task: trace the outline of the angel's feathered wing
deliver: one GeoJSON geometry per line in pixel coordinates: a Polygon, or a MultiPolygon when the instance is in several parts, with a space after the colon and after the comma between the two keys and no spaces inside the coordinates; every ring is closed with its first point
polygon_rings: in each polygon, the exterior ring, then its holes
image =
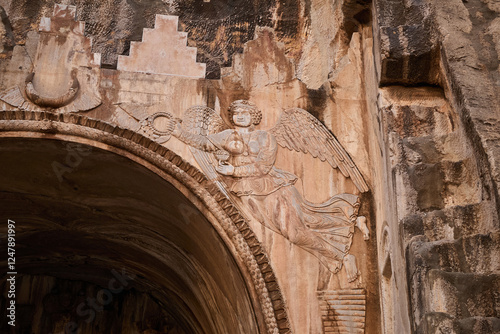
{"type": "MultiPolygon", "coordinates": [[[[204,106],[194,106],[187,109],[184,114],[182,121],[182,125],[183,129],[193,134],[205,136],[217,133],[229,128],[220,116],[211,108],[204,106]]],[[[195,159],[208,179],[216,183],[226,196],[229,197],[226,187],[222,179],[215,169],[215,166],[217,166],[218,162],[213,153],[205,152],[201,150],[191,147],[191,150],[195,159]]]]}
{"type": "Polygon", "coordinates": [[[279,145],[290,150],[294,150],[298,152],[309,153],[314,157],[327,162],[334,168],[339,168],[342,173],[345,177],[350,177],[360,192],[367,192],[369,189],[361,174],[348,154],[331,132],[312,115],[305,110],[298,108],[291,108],[283,111],[277,123],[269,132],[274,135],[279,145]]]}

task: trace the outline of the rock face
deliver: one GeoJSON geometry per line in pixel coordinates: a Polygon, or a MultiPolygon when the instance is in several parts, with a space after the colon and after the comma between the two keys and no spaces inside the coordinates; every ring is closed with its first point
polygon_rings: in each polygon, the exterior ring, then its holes
{"type": "Polygon", "coordinates": [[[318,0],[263,1],[223,0],[79,1],[0,1],[0,220],[15,222],[15,260],[1,259],[4,268],[12,264],[11,274],[2,273],[0,306],[16,303],[16,329],[2,316],[0,331],[8,333],[133,333],[500,333],[500,123],[498,111],[500,106],[500,6],[493,0],[324,1],[318,0]],[[8,294],[12,275],[16,281],[15,299],[8,294]]]}

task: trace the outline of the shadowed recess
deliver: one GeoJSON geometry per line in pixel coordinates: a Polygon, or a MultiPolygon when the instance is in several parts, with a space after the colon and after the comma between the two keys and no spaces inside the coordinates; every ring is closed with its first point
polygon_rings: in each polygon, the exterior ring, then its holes
{"type": "MultiPolygon", "coordinates": [[[[16,243],[17,297],[18,313],[29,318],[22,321],[27,333],[43,334],[60,332],[71,323],[83,333],[160,333],[174,328],[180,333],[255,333],[259,331],[248,289],[236,262],[221,237],[204,215],[175,187],[148,169],[122,156],[90,146],[56,140],[5,138],[0,142],[0,160],[3,164],[0,179],[1,221],[9,219],[16,221],[16,243]]],[[[7,278],[4,274],[0,283],[6,292],[7,278]]],[[[6,320],[2,319],[0,325],[2,333],[7,327],[6,320]]],[[[2,295],[0,302],[3,308],[7,300],[2,295]]],[[[6,259],[2,258],[2,265],[6,268],[6,259]]]]}

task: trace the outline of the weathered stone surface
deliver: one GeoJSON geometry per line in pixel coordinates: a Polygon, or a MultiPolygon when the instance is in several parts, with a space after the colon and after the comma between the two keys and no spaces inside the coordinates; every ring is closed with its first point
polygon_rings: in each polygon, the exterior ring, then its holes
{"type": "MultiPolygon", "coordinates": [[[[160,333],[174,322],[180,333],[334,333],[340,331],[366,333],[494,333],[499,331],[499,151],[499,39],[498,4],[489,0],[448,1],[426,0],[329,1],[315,0],[266,1],[220,0],[158,1],[64,1],[53,14],[53,1],[0,0],[2,22],[0,26],[0,170],[1,218],[27,221],[19,233],[19,271],[23,276],[19,318],[25,331],[34,318],[32,332],[62,331],[62,325],[73,319],[87,332],[160,333]],[[262,121],[253,132],[270,133],[284,111],[306,109],[308,116],[282,130],[296,151],[279,146],[270,166],[296,174],[297,197],[320,204],[344,192],[360,196],[359,214],[368,220],[349,230],[346,261],[333,273],[312,247],[304,247],[286,218],[277,230],[260,223],[253,211],[227,194],[228,185],[218,183],[186,143],[171,135],[173,120],[183,118],[184,111],[195,105],[207,106],[229,124],[233,116],[226,111],[234,99],[251,100],[262,112],[262,121]],[[129,292],[107,308],[94,323],[86,326],[71,306],[82,296],[106,285],[107,268],[123,264],[138,276],[129,292]],[[330,164],[307,154],[323,148],[320,142],[308,149],[304,145],[321,137],[309,138],[311,124],[336,137],[368,185],[362,188],[330,164]],[[100,103],[76,104],[81,92],[91,92],[100,103]],[[76,97],[66,92],[77,87],[72,72],[80,83],[76,97]]],[[[284,210],[301,204],[282,204],[285,195],[270,203],[287,214],[304,213],[304,209],[284,210]]],[[[211,124],[202,118],[195,127],[203,133],[211,124]]],[[[3,316],[0,331],[8,329],[3,316]]]]}
{"type": "Polygon", "coordinates": [[[436,33],[432,26],[431,6],[430,1],[406,0],[402,1],[376,1],[375,5],[377,16],[380,59],[380,84],[384,85],[397,84],[409,85],[420,84],[428,84],[433,85],[439,83],[439,48],[436,33]]]}
{"type": "MultiPolygon", "coordinates": [[[[284,2],[263,0],[251,2],[244,0],[180,1],[176,0],[170,1],[153,0],[149,1],[100,0],[80,1],[70,0],[65,3],[78,6],[78,19],[87,22],[86,33],[94,39],[94,52],[102,54],[103,62],[106,66],[116,68],[118,56],[129,52],[131,41],[141,41],[143,28],[153,28],[156,14],[179,16],[182,30],[189,33],[188,40],[189,46],[198,48],[198,61],[207,64],[207,78],[216,78],[220,77],[220,68],[230,66],[233,54],[240,51],[244,43],[252,39],[257,25],[275,27],[281,37],[292,48],[299,30],[304,29],[305,20],[301,19],[300,2],[296,0],[284,2]]],[[[19,1],[4,0],[0,3],[11,17],[14,30],[15,43],[24,43],[28,32],[32,29],[31,24],[37,24],[42,16],[51,13],[54,1],[44,0],[25,0],[19,1]]]]}
{"type": "Polygon", "coordinates": [[[13,39],[12,28],[8,19],[8,17],[3,7],[0,6],[0,15],[1,19],[0,26],[0,54],[4,54],[12,49],[14,43],[13,39]]]}
{"type": "Polygon", "coordinates": [[[487,163],[491,169],[492,175],[497,184],[500,180],[498,156],[499,147],[498,130],[499,122],[497,113],[492,113],[488,111],[498,109],[500,93],[498,82],[498,55],[488,59],[483,56],[495,51],[492,45],[482,33],[482,26],[487,25],[488,17],[492,18],[491,9],[485,8],[485,4],[476,0],[478,7],[471,6],[469,11],[466,4],[460,1],[449,2],[436,4],[436,20],[443,44],[445,59],[444,65],[448,76],[448,84],[453,91],[458,107],[459,114],[465,124],[478,153],[482,154],[487,163]],[[480,34],[481,38],[477,40],[469,36],[480,34]],[[450,11],[458,14],[454,16],[448,15],[450,11]],[[483,52],[486,44],[488,52],[483,52]]]}
{"type": "Polygon", "coordinates": [[[471,224],[470,221],[489,222],[494,221],[494,214],[491,209],[491,205],[487,203],[476,204],[460,205],[450,207],[443,210],[437,210],[430,212],[420,213],[406,216],[402,221],[404,232],[404,239],[408,242],[413,237],[419,235],[425,235],[430,241],[447,240],[453,240],[465,236],[469,236],[482,233],[486,233],[495,229],[488,225],[482,227],[481,224],[471,224]]]}

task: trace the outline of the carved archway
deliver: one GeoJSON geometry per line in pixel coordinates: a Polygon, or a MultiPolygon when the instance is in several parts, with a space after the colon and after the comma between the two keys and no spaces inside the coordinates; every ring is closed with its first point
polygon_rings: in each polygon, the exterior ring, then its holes
{"type": "MultiPolygon", "coordinates": [[[[174,153],[137,133],[114,126],[104,122],[73,114],[58,114],[50,112],[6,111],[0,113],[0,139],[5,143],[4,148],[33,144],[47,161],[56,161],[48,153],[57,142],[61,150],[66,143],[77,143],[80,149],[95,149],[95,156],[81,154],[89,163],[101,161],[104,165],[109,158],[115,165],[127,160],[131,166],[127,171],[140,170],[147,182],[160,182],[166,193],[174,193],[179,202],[168,206],[172,209],[176,207],[181,214],[188,212],[185,219],[201,219],[207,223],[195,237],[184,243],[168,245],[167,249],[173,252],[174,261],[190,261],[185,255],[191,251],[194,264],[187,269],[197,268],[199,257],[192,249],[181,249],[175,254],[175,248],[189,247],[189,243],[196,243],[196,238],[211,233],[216,236],[211,242],[219,238],[220,242],[221,258],[229,254],[228,267],[233,269],[235,278],[233,291],[243,288],[248,300],[233,315],[223,313],[232,308],[217,304],[219,296],[203,296],[198,306],[206,312],[201,315],[193,314],[183,319],[188,330],[211,333],[245,327],[234,322],[248,309],[253,313],[244,323],[262,333],[290,333],[285,304],[266,254],[243,217],[221,192],[196,169],[174,153]],[[224,324],[224,316],[231,320],[224,324]],[[210,313],[217,310],[218,314],[210,313]]],[[[142,258],[146,262],[165,251],[161,246],[162,235],[155,237],[159,230],[139,225],[139,230],[151,234],[157,245],[143,245],[142,252],[135,252],[136,260],[129,260],[128,269],[139,277],[134,282],[140,290],[150,287],[151,295],[161,303],[176,302],[168,292],[162,300],[162,290],[168,287],[160,283],[164,279],[179,291],[185,282],[179,272],[162,277],[157,274],[151,282],[140,276],[142,258]]],[[[224,294],[230,292],[220,285],[221,277],[211,282],[203,281],[204,277],[200,277],[200,286],[207,288],[212,284],[224,294]]],[[[24,234],[17,235],[26,242],[43,239],[43,235],[24,234]]],[[[105,275],[101,273],[90,282],[101,286],[106,283],[105,275]]],[[[76,266],[72,273],[61,273],[72,279],[83,279],[76,266]]],[[[104,263],[108,270],[113,264],[118,265],[123,258],[115,254],[114,260],[104,263]]],[[[103,225],[85,230],[83,234],[88,238],[93,238],[89,233],[107,227],[103,225]]],[[[47,274],[41,259],[40,267],[31,274],[47,274]]],[[[185,299],[185,312],[177,315],[181,317],[193,311],[185,299]]],[[[68,240],[76,242],[79,236],[66,231],[68,240]]],[[[119,252],[118,241],[109,245],[111,252],[119,252]]],[[[9,196],[18,196],[14,188],[2,191],[9,196]]],[[[64,247],[53,245],[52,252],[64,252],[64,247]]],[[[216,249],[213,254],[207,254],[208,264],[215,259],[216,249]]],[[[154,259],[154,265],[163,266],[162,259],[154,259]]],[[[94,180],[104,179],[112,174],[102,174],[94,180]]],[[[136,247],[142,244],[131,239],[130,243],[136,247]]],[[[90,263],[102,272],[105,267],[90,263]]],[[[177,302],[182,303],[183,295],[177,295],[177,302]]],[[[126,191],[127,184],[123,184],[121,190],[126,191]]],[[[208,276],[213,277],[217,274],[213,271],[208,276]]],[[[72,189],[84,193],[84,189],[72,189]]],[[[98,239],[84,245],[91,245],[98,239]]],[[[41,247],[49,246],[41,242],[41,247]]],[[[128,247],[126,242],[120,246],[128,247]]],[[[192,275],[203,272],[205,268],[192,275]]]]}

